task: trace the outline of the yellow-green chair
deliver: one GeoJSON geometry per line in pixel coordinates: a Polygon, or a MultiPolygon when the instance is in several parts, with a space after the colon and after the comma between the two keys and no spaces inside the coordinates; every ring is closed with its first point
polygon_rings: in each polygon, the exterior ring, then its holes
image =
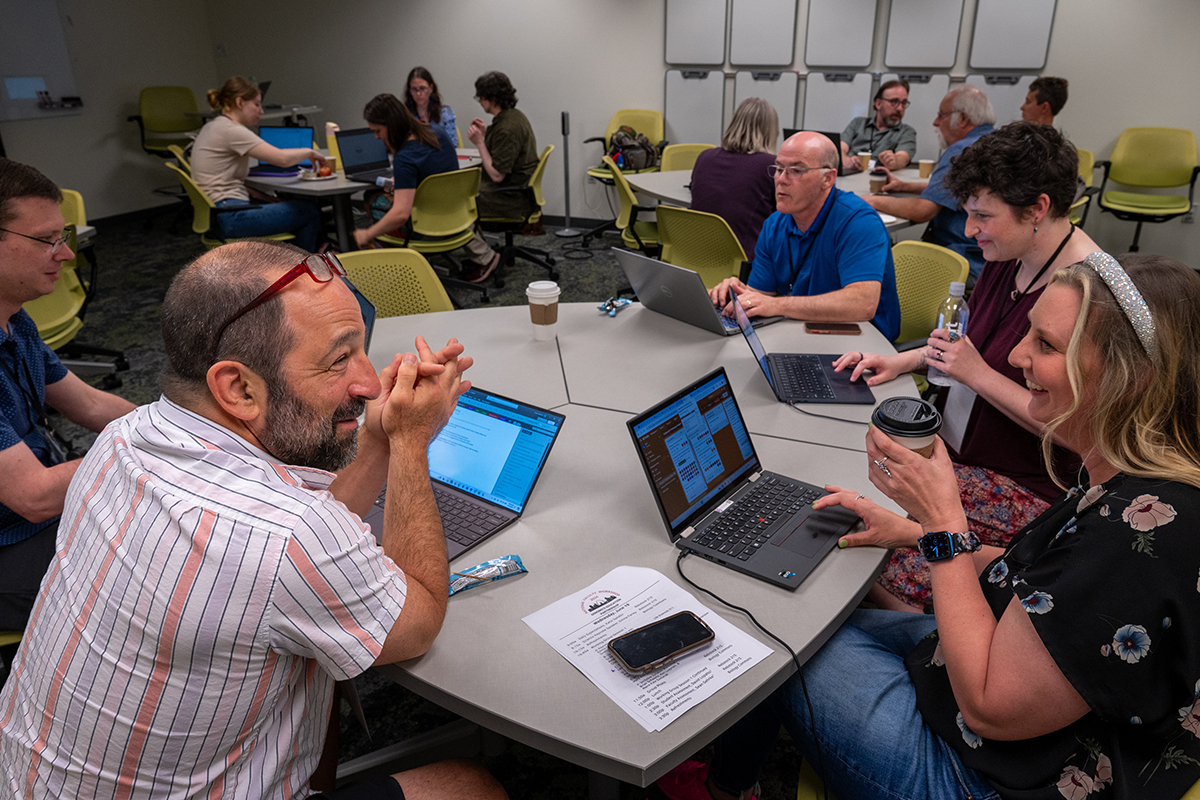
{"type": "Polygon", "coordinates": [[[187,153],[183,147],[175,144],[170,144],[167,149],[174,157],[178,166],[185,170],[190,174],[191,173],[190,160],[187,153]]]}
{"type": "Polygon", "coordinates": [[[1149,127],[1132,127],[1122,132],[1109,159],[1099,163],[1104,170],[1098,201],[1100,209],[1126,221],[1136,221],[1137,225],[1130,251],[1137,251],[1143,222],[1159,223],[1187,214],[1192,208],[1196,179],[1200,169],[1196,137],[1192,130],[1177,128],[1149,127]],[[1123,191],[1104,191],[1110,177],[1115,182],[1131,187],[1157,189],[1189,186],[1187,196],[1123,191]]]}
{"type": "MultiPolygon", "coordinates": [[[[661,151],[665,146],[663,117],[660,112],[646,109],[622,109],[614,114],[603,137],[592,137],[585,139],[584,143],[597,142],[602,144],[604,154],[608,153],[613,135],[623,126],[631,127],[636,133],[643,134],[661,151]]],[[[610,171],[602,164],[587,170],[587,176],[609,186],[615,185],[610,171]]],[[[581,241],[584,246],[604,231],[617,229],[617,219],[609,220],[585,233],[581,241]]],[[[636,172],[649,172],[658,171],[659,167],[655,165],[636,172]]]]}
{"type": "Polygon", "coordinates": [[[1096,194],[1097,190],[1094,186],[1094,172],[1096,165],[1095,156],[1092,151],[1077,147],[1078,159],[1078,172],[1086,190],[1070,207],[1068,217],[1072,223],[1079,227],[1084,227],[1091,205],[1091,197],[1096,194]]]}
{"type": "Polygon", "coordinates": [[[901,324],[897,343],[923,342],[936,327],[938,309],[947,296],[950,282],[965,282],[969,274],[969,262],[961,255],[942,246],[919,241],[901,241],[892,248],[901,314],[901,324]]]}
{"type": "Polygon", "coordinates": [[[660,171],[691,170],[699,154],[708,149],[712,149],[714,145],[704,144],[692,144],[672,144],[665,147],[662,151],[660,165],[660,171]]]}
{"type": "Polygon", "coordinates": [[[1086,220],[1087,212],[1090,207],[1091,196],[1084,194],[1069,207],[1068,212],[1068,220],[1079,227],[1083,227],[1086,220]]]}
{"type": "Polygon", "coordinates": [[[834,794],[826,790],[822,781],[808,762],[804,760],[801,764],[797,793],[797,800],[838,800],[834,794]]]}
{"type": "MultiPolygon", "coordinates": [[[[67,189],[61,189],[63,198],[60,204],[60,210],[67,225],[73,225],[77,229],[87,225],[86,209],[82,196],[78,191],[67,189]]],[[[85,256],[87,261],[92,267],[92,275],[90,283],[94,283],[96,276],[96,262],[93,244],[89,241],[76,249],[73,245],[72,249],[85,256]]],[[[78,266],[76,259],[71,262],[78,266]]]]}
{"type": "MultiPolygon", "coordinates": [[[[192,205],[193,213],[193,231],[199,234],[202,242],[206,248],[211,249],[236,239],[220,239],[212,233],[212,218],[214,214],[254,207],[251,202],[244,206],[235,206],[218,209],[210,198],[195,182],[190,174],[173,162],[169,162],[165,165],[175,172],[192,205]]],[[[252,238],[279,241],[289,241],[295,238],[293,234],[285,232],[252,238]]]]}
{"type": "Polygon", "coordinates": [[[621,232],[622,240],[626,247],[642,251],[648,255],[657,256],[659,252],[659,236],[656,221],[637,220],[638,212],[654,212],[654,208],[637,205],[635,193],[622,172],[609,156],[605,155],[602,160],[609,170],[620,200],[620,213],[615,222],[615,228],[621,232]]]}
{"type": "Polygon", "coordinates": [[[4,631],[0,633],[0,647],[8,646],[20,642],[23,637],[23,632],[14,632],[4,631]]]}
{"type": "Polygon", "coordinates": [[[461,148],[463,147],[463,141],[461,133],[456,123],[455,127],[456,141],[457,142],[456,147],[461,148]]]}
{"type": "Polygon", "coordinates": [[[339,259],[346,269],[348,278],[375,306],[380,317],[396,316],[454,310],[453,304],[429,262],[419,252],[406,248],[380,248],[340,254],[339,259]]]}
{"type": "Polygon", "coordinates": [[[157,86],[144,88],[139,95],[139,114],[128,116],[128,121],[136,122],[139,127],[142,148],[148,153],[165,159],[172,157],[169,146],[173,144],[177,145],[186,140],[185,134],[203,127],[204,119],[198,115],[199,110],[195,96],[190,88],[181,86],[157,86]]]}
{"type": "MultiPolygon", "coordinates": [[[[545,199],[542,190],[542,181],[549,158],[555,147],[549,144],[544,149],[527,185],[519,190],[530,194],[534,204],[533,210],[525,217],[480,218],[480,225],[484,230],[502,232],[505,236],[505,242],[500,251],[501,260],[500,267],[513,265],[516,258],[521,258],[546,269],[550,280],[558,280],[559,274],[555,267],[555,259],[546,251],[534,248],[516,245],[513,237],[527,226],[535,224],[541,220],[545,199]]],[[[498,280],[496,286],[504,286],[498,280]]]]}
{"type": "MultiPolygon", "coordinates": [[[[416,188],[409,223],[402,238],[383,234],[376,241],[391,246],[408,248],[424,255],[445,255],[464,246],[474,237],[474,230],[478,217],[476,202],[480,181],[481,167],[474,167],[429,175],[416,188]]],[[[489,298],[485,287],[438,274],[444,284],[480,292],[482,302],[488,302],[489,298]]]]}
{"type": "Polygon", "coordinates": [[[657,228],[662,248],[660,257],[663,261],[693,270],[700,274],[706,287],[711,289],[727,277],[737,277],[747,259],[742,246],[726,221],[715,214],[660,204],[656,209],[657,228]]]}

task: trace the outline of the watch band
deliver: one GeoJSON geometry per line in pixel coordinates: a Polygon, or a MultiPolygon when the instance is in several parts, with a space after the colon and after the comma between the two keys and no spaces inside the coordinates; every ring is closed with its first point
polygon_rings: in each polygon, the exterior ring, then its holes
{"type": "Polygon", "coordinates": [[[924,534],[918,541],[919,549],[928,562],[932,562],[948,560],[963,553],[972,553],[981,549],[982,544],[976,535],[972,532],[960,533],[945,531],[934,531],[924,534]]]}

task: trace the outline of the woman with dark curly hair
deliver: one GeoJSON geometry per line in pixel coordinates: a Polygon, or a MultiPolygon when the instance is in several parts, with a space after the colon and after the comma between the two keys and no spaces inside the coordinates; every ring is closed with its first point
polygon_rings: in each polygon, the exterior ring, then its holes
{"type": "Polygon", "coordinates": [[[456,126],[456,118],[450,106],[443,105],[437,85],[429,71],[422,66],[416,66],[409,72],[406,82],[405,105],[415,118],[435,129],[441,129],[451,142],[458,143],[459,139],[456,126]]]}
{"type": "MultiPolygon", "coordinates": [[[[910,372],[924,372],[930,358],[955,381],[946,400],[944,437],[950,449],[971,531],[988,545],[1004,546],[1013,532],[1038,516],[1058,493],[1039,454],[1038,436],[1043,426],[1028,413],[1031,392],[1007,357],[1029,328],[1028,313],[1058,270],[1101,248],[1066,218],[1076,188],[1077,149],[1053,127],[1018,121],[981,138],[954,160],[946,185],[963,204],[968,216],[965,235],[974,238],[984,252],[985,265],[971,298],[968,335],[952,342],[945,330],[933,331],[926,347],[889,356],[851,351],[836,361],[837,370],[853,367],[852,380],[870,371],[867,384],[875,386],[910,372]]],[[[870,597],[882,607],[928,611],[932,600],[927,563],[914,549],[899,549],[893,554],[870,597]]],[[[1053,459],[1066,470],[1077,463],[1071,454],[1056,446],[1053,459]]]]}
{"type": "MultiPolygon", "coordinates": [[[[476,98],[485,112],[494,116],[490,127],[480,117],[473,120],[468,131],[468,138],[480,152],[483,171],[477,205],[480,217],[525,217],[535,209],[535,202],[529,192],[496,190],[526,186],[536,168],[538,160],[536,137],[527,117],[515,108],[517,101],[516,92],[505,73],[493,71],[480,76],[475,82],[476,98]]],[[[474,261],[474,268],[463,277],[470,282],[481,282],[491,275],[499,265],[500,257],[477,231],[474,239],[465,246],[474,261]]]]}

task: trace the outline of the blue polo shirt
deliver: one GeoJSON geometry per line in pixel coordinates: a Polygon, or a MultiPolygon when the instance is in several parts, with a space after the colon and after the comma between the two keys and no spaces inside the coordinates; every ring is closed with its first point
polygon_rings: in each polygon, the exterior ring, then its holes
{"type": "MultiPolygon", "coordinates": [[[[44,344],[38,333],[36,325],[25,311],[21,310],[9,320],[7,334],[0,330],[0,451],[24,442],[44,465],[51,466],[48,448],[37,425],[37,410],[30,397],[36,396],[44,404],[45,386],[61,380],[68,374],[57,355],[44,344]]],[[[36,523],[30,522],[0,503],[0,545],[14,544],[28,538],[58,518],[36,523]]]]}
{"type": "Polygon", "coordinates": [[[993,131],[993,124],[983,124],[975,127],[962,139],[947,148],[940,158],[921,197],[942,207],[929,223],[923,236],[924,241],[940,245],[959,253],[970,261],[970,278],[972,285],[983,267],[983,254],[973,238],[968,238],[964,232],[968,214],[961,207],[959,202],[945,187],[944,180],[951,167],[952,160],[966,148],[983,136],[993,131]]]}
{"type": "Polygon", "coordinates": [[[801,231],[791,215],[776,211],[765,221],[757,242],[749,286],[759,291],[797,296],[811,296],[827,294],[859,281],[880,281],[881,287],[880,300],[872,322],[890,342],[899,335],[900,311],[893,260],[887,231],[877,212],[857,196],[834,187],[808,231],[801,231]]]}
{"type": "Polygon", "coordinates": [[[393,157],[394,189],[416,189],[421,181],[430,175],[457,170],[459,165],[455,145],[441,128],[434,127],[430,129],[437,137],[441,149],[431,147],[418,139],[406,142],[393,157]]]}

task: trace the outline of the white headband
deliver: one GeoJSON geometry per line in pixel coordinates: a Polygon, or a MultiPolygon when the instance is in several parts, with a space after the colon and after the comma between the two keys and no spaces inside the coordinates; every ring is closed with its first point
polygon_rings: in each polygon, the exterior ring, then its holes
{"type": "Polygon", "coordinates": [[[1148,306],[1139,290],[1115,258],[1105,252],[1093,252],[1086,257],[1083,263],[1093,269],[1107,285],[1133,328],[1143,348],[1154,362],[1158,363],[1158,355],[1155,325],[1148,306]]]}

